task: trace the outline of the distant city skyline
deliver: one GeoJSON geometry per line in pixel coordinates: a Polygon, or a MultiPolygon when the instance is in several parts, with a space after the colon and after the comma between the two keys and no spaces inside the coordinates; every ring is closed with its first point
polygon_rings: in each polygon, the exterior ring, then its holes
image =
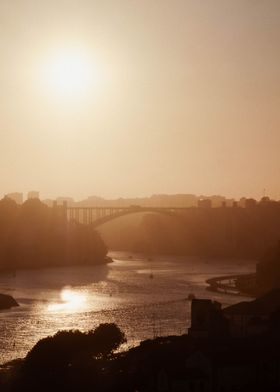
{"type": "Polygon", "coordinates": [[[216,200],[216,204],[222,202],[222,200],[233,201],[242,201],[243,199],[260,201],[263,197],[267,197],[272,200],[280,201],[280,199],[274,198],[264,192],[259,198],[255,198],[252,196],[243,196],[238,198],[215,194],[214,195],[206,194],[183,193],[157,194],[153,194],[145,196],[126,197],[122,196],[114,197],[104,197],[97,195],[88,195],[83,198],[75,198],[70,195],[60,196],[46,197],[38,191],[33,191],[21,192],[15,191],[17,192],[6,193],[1,196],[4,197],[8,197],[14,200],[19,204],[21,204],[25,201],[29,199],[33,199],[37,198],[43,201],[57,201],[59,204],[65,201],[69,203],[84,203],[87,201],[94,204],[95,200],[96,202],[97,206],[99,202],[121,201],[121,200],[134,202],[145,200],[166,200],[176,199],[179,207],[181,200],[183,203],[187,200],[190,204],[194,204],[196,205],[199,200],[210,199],[216,200]]]}

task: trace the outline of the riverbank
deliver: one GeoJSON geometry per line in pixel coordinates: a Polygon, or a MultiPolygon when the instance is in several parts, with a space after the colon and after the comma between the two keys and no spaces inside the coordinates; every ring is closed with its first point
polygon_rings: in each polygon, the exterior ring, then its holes
{"type": "Polygon", "coordinates": [[[255,297],[260,294],[257,288],[256,281],[256,276],[255,272],[250,274],[228,275],[211,278],[206,280],[206,283],[210,286],[206,288],[211,291],[217,292],[221,292],[226,294],[245,295],[255,297]]]}
{"type": "Polygon", "coordinates": [[[51,264],[46,264],[37,266],[37,267],[33,265],[20,266],[20,268],[10,268],[0,269],[0,276],[7,276],[16,277],[17,270],[18,271],[24,271],[41,270],[49,268],[56,268],[58,269],[70,267],[84,267],[82,266],[91,267],[105,265],[109,264],[114,262],[113,258],[109,257],[110,256],[105,256],[103,260],[97,261],[91,264],[90,263],[78,264],[80,263],[59,264],[49,265],[51,264]]]}

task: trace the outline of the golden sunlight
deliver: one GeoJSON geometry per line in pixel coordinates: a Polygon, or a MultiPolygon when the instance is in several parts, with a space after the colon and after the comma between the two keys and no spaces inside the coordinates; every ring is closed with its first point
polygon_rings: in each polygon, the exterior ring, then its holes
{"type": "Polygon", "coordinates": [[[77,311],[81,309],[85,305],[86,301],[86,297],[83,293],[71,290],[72,289],[63,289],[63,290],[60,295],[61,297],[61,302],[59,303],[50,304],[48,307],[49,312],[50,311],[77,311]]]}
{"type": "Polygon", "coordinates": [[[63,101],[73,100],[78,101],[95,92],[94,91],[102,80],[103,76],[101,69],[87,50],[73,49],[58,50],[60,51],[50,53],[44,62],[42,79],[45,87],[52,97],[57,98],[63,101]]]}

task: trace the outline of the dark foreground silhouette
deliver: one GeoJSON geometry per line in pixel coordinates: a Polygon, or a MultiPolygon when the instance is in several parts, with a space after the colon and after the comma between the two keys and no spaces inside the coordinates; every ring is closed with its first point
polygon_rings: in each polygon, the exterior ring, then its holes
{"type": "Polygon", "coordinates": [[[20,206],[10,199],[6,198],[0,200],[0,270],[10,271],[13,275],[16,269],[21,268],[33,268],[71,265],[98,264],[106,261],[107,248],[99,235],[92,226],[88,226],[73,222],[71,223],[67,222],[64,209],[59,207],[53,208],[48,207],[37,199],[32,199],[28,200],[20,206]]]}
{"type": "Polygon", "coordinates": [[[209,300],[194,299],[192,303],[192,323],[188,335],[165,337],[144,341],[140,345],[125,352],[114,352],[125,340],[124,333],[114,324],[102,324],[96,330],[85,333],[78,331],[62,331],[37,343],[24,360],[6,364],[0,373],[0,390],[6,392],[34,391],[59,391],[142,392],[155,391],[162,392],[243,391],[278,391],[280,387],[279,369],[280,365],[280,338],[279,334],[280,318],[280,291],[275,291],[255,301],[237,304],[222,310],[220,304],[209,300]]]}

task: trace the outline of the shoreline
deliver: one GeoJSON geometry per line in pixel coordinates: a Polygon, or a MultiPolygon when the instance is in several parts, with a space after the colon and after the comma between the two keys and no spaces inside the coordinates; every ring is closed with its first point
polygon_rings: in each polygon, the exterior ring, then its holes
{"type": "Polygon", "coordinates": [[[215,292],[221,292],[225,294],[229,294],[233,295],[255,297],[259,294],[256,285],[256,273],[251,273],[249,274],[227,275],[215,277],[205,280],[208,285],[207,290],[215,292]]]}
{"type": "Polygon", "coordinates": [[[34,270],[53,269],[57,269],[71,267],[93,267],[97,266],[106,265],[114,262],[113,258],[107,256],[106,255],[102,261],[100,261],[92,263],[76,264],[78,263],[72,264],[67,264],[47,265],[41,265],[37,267],[35,266],[22,266],[19,268],[1,269],[0,272],[0,277],[4,275],[9,275],[16,276],[16,271],[23,271],[30,270],[28,271],[34,270]]]}

